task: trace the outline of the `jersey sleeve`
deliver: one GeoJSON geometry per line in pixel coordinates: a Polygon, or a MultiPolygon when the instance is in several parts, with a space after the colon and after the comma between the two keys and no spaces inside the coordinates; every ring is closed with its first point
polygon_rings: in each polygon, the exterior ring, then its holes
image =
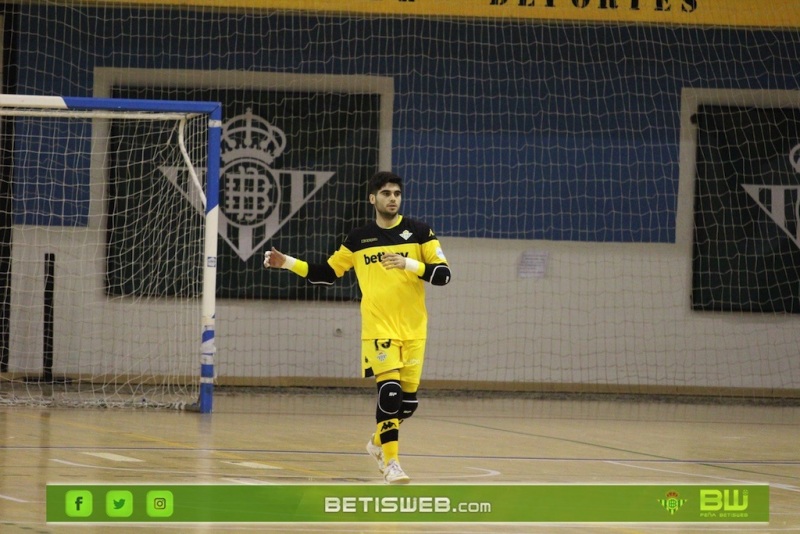
{"type": "Polygon", "coordinates": [[[353,261],[353,253],[347,246],[347,241],[327,260],[327,265],[335,274],[337,278],[342,276],[354,266],[353,261]]]}
{"type": "Polygon", "coordinates": [[[347,246],[347,241],[324,263],[309,263],[298,259],[291,269],[296,275],[306,278],[307,282],[316,285],[331,285],[353,267],[353,254],[347,246]]]}
{"type": "Polygon", "coordinates": [[[434,285],[445,285],[449,283],[451,279],[451,272],[448,263],[441,246],[433,231],[430,227],[424,226],[424,233],[425,237],[421,243],[421,248],[422,262],[424,266],[424,271],[421,275],[417,274],[421,279],[434,285]]]}

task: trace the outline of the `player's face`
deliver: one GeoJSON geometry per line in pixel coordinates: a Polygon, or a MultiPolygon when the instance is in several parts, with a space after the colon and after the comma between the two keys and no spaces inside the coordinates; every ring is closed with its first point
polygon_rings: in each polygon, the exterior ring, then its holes
{"type": "Polygon", "coordinates": [[[387,183],[376,193],[370,196],[370,201],[375,207],[377,214],[382,217],[388,219],[394,218],[399,212],[402,196],[400,187],[396,184],[391,183],[387,183]]]}

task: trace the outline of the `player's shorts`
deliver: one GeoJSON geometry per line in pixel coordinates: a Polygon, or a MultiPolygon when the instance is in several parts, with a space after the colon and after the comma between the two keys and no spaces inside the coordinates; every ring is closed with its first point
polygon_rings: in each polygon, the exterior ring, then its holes
{"type": "Polygon", "coordinates": [[[391,370],[398,369],[400,373],[400,381],[419,385],[423,367],[426,339],[407,340],[403,341],[386,339],[364,339],[362,343],[362,377],[376,376],[391,370]]]}

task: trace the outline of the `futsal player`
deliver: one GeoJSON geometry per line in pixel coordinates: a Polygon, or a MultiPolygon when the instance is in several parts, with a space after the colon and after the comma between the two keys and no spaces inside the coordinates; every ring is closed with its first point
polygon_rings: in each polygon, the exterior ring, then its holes
{"type": "Polygon", "coordinates": [[[291,257],[273,248],[265,253],[264,267],[287,269],[314,284],[332,284],[349,270],[354,268],[362,294],[361,308],[362,324],[362,377],[375,377],[377,389],[376,430],[365,447],[376,463],[388,484],[403,484],[411,481],[399,464],[399,439],[400,423],[413,415],[418,405],[417,395],[423,367],[427,334],[427,312],[425,302],[425,283],[442,286],[450,282],[451,272],[438,240],[430,226],[422,222],[403,217],[400,213],[403,183],[399,176],[389,172],[378,172],[369,181],[369,201],[375,208],[375,221],[351,231],[337,251],[325,263],[315,264],[291,257]]]}

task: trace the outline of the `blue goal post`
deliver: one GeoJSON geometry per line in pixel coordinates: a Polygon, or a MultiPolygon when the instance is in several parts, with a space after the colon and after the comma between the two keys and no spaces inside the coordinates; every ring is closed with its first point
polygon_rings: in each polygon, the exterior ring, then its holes
{"type": "Polygon", "coordinates": [[[222,118],[222,105],[218,102],[205,102],[79,97],[36,96],[32,95],[0,95],[0,116],[68,116],[110,118],[129,118],[133,115],[140,114],[155,118],[175,118],[202,115],[208,116],[208,145],[205,194],[200,183],[195,179],[195,184],[200,188],[199,193],[205,203],[204,249],[200,337],[200,385],[197,406],[192,408],[202,413],[211,413],[213,401],[214,363],[216,353],[215,332],[215,306],[219,204],[220,149],[222,118]]]}

